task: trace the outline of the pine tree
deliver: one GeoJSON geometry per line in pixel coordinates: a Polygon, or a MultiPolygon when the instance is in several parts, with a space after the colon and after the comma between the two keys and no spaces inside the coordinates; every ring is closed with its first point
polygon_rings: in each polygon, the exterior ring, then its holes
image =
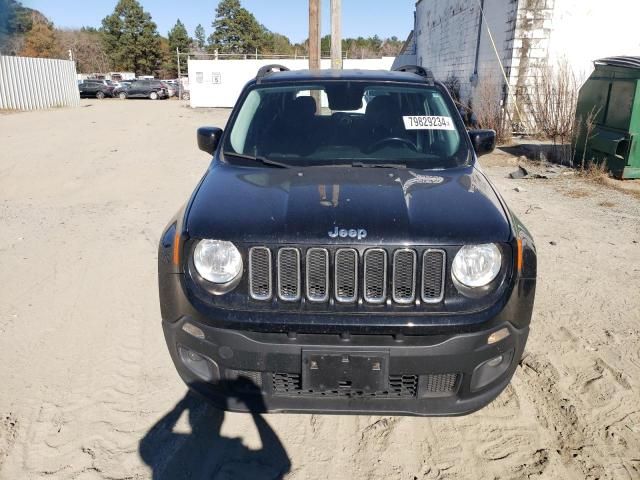
{"type": "Polygon", "coordinates": [[[198,24],[195,29],[194,35],[195,39],[195,45],[198,50],[203,50],[206,42],[205,31],[202,25],[198,24]]]}
{"type": "Polygon", "coordinates": [[[14,26],[16,19],[16,11],[15,5],[12,1],[6,0],[0,0],[0,49],[3,47],[4,43],[9,36],[14,33],[15,28],[14,26]]]}
{"type": "Polygon", "coordinates": [[[116,69],[133,71],[138,75],[156,73],[160,67],[162,56],[160,49],[160,37],[157,31],[157,26],[152,20],[151,15],[145,11],[137,0],[120,0],[116,6],[113,13],[102,20],[102,31],[106,49],[116,69]]]}
{"type": "MultiPolygon", "coordinates": [[[[192,41],[189,37],[188,33],[183,23],[178,19],[175,25],[168,34],[168,39],[171,55],[175,57],[177,48],[183,53],[189,52],[192,41]]],[[[180,67],[182,72],[186,72],[187,64],[187,60],[186,56],[181,56],[180,61],[180,67]]]]}
{"type": "Polygon", "coordinates": [[[222,0],[218,5],[216,12],[216,17],[212,24],[214,31],[209,38],[209,50],[217,50],[221,53],[252,53],[257,49],[261,49],[265,42],[265,38],[267,31],[256,19],[249,11],[242,7],[239,0],[222,0]]]}

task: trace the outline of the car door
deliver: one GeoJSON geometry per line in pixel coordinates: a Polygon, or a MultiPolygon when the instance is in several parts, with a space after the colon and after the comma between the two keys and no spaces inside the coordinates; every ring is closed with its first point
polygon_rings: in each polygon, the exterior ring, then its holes
{"type": "Polygon", "coordinates": [[[87,96],[86,89],[87,91],[87,85],[84,81],[83,83],[80,83],[78,87],[79,88],[80,96],[83,97],[87,96]]]}
{"type": "Polygon", "coordinates": [[[146,97],[148,91],[149,85],[147,81],[136,81],[132,86],[132,88],[134,92],[133,96],[140,97],[146,97]]]}
{"type": "Polygon", "coordinates": [[[132,82],[128,90],[127,91],[127,96],[130,97],[136,97],[138,93],[139,85],[140,81],[136,81],[132,82]]]}
{"type": "Polygon", "coordinates": [[[95,94],[97,91],[97,84],[94,82],[83,82],[81,92],[82,96],[89,97],[95,96],[95,94]]]}

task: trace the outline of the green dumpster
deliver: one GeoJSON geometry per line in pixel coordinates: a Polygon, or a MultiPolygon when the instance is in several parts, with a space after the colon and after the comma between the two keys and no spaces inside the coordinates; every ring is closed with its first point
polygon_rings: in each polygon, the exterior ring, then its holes
{"type": "Polygon", "coordinates": [[[577,127],[574,162],[579,165],[593,161],[600,163],[605,162],[607,169],[615,176],[621,178],[640,178],[640,57],[611,57],[595,61],[595,70],[580,90],[576,115],[577,127]]]}

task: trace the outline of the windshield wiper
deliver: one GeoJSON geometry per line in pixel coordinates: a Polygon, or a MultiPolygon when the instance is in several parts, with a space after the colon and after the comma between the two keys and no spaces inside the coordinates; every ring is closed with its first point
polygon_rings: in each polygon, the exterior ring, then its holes
{"type": "Polygon", "coordinates": [[[261,163],[268,166],[280,168],[291,168],[291,165],[286,164],[271,160],[265,157],[259,156],[253,156],[241,154],[230,152],[222,152],[225,157],[227,156],[261,163]]]}
{"type": "Polygon", "coordinates": [[[405,169],[408,167],[404,164],[398,163],[378,163],[358,162],[354,162],[350,165],[354,167],[367,168],[390,168],[405,169]]]}

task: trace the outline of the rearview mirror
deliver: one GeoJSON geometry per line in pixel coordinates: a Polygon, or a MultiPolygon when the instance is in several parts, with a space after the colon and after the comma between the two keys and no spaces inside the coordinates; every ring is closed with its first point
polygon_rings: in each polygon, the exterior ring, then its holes
{"type": "Polygon", "coordinates": [[[219,128],[215,127],[200,127],[197,131],[197,140],[199,149],[209,154],[214,155],[223,132],[223,130],[219,128]]]}
{"type": "Polygon", "coordinates": [[[478,157],[490,153],[494,151],[496,146],[496,132],[493,130],[469,130],[468,133],[473,145],[475,151],[478,157]]]}

